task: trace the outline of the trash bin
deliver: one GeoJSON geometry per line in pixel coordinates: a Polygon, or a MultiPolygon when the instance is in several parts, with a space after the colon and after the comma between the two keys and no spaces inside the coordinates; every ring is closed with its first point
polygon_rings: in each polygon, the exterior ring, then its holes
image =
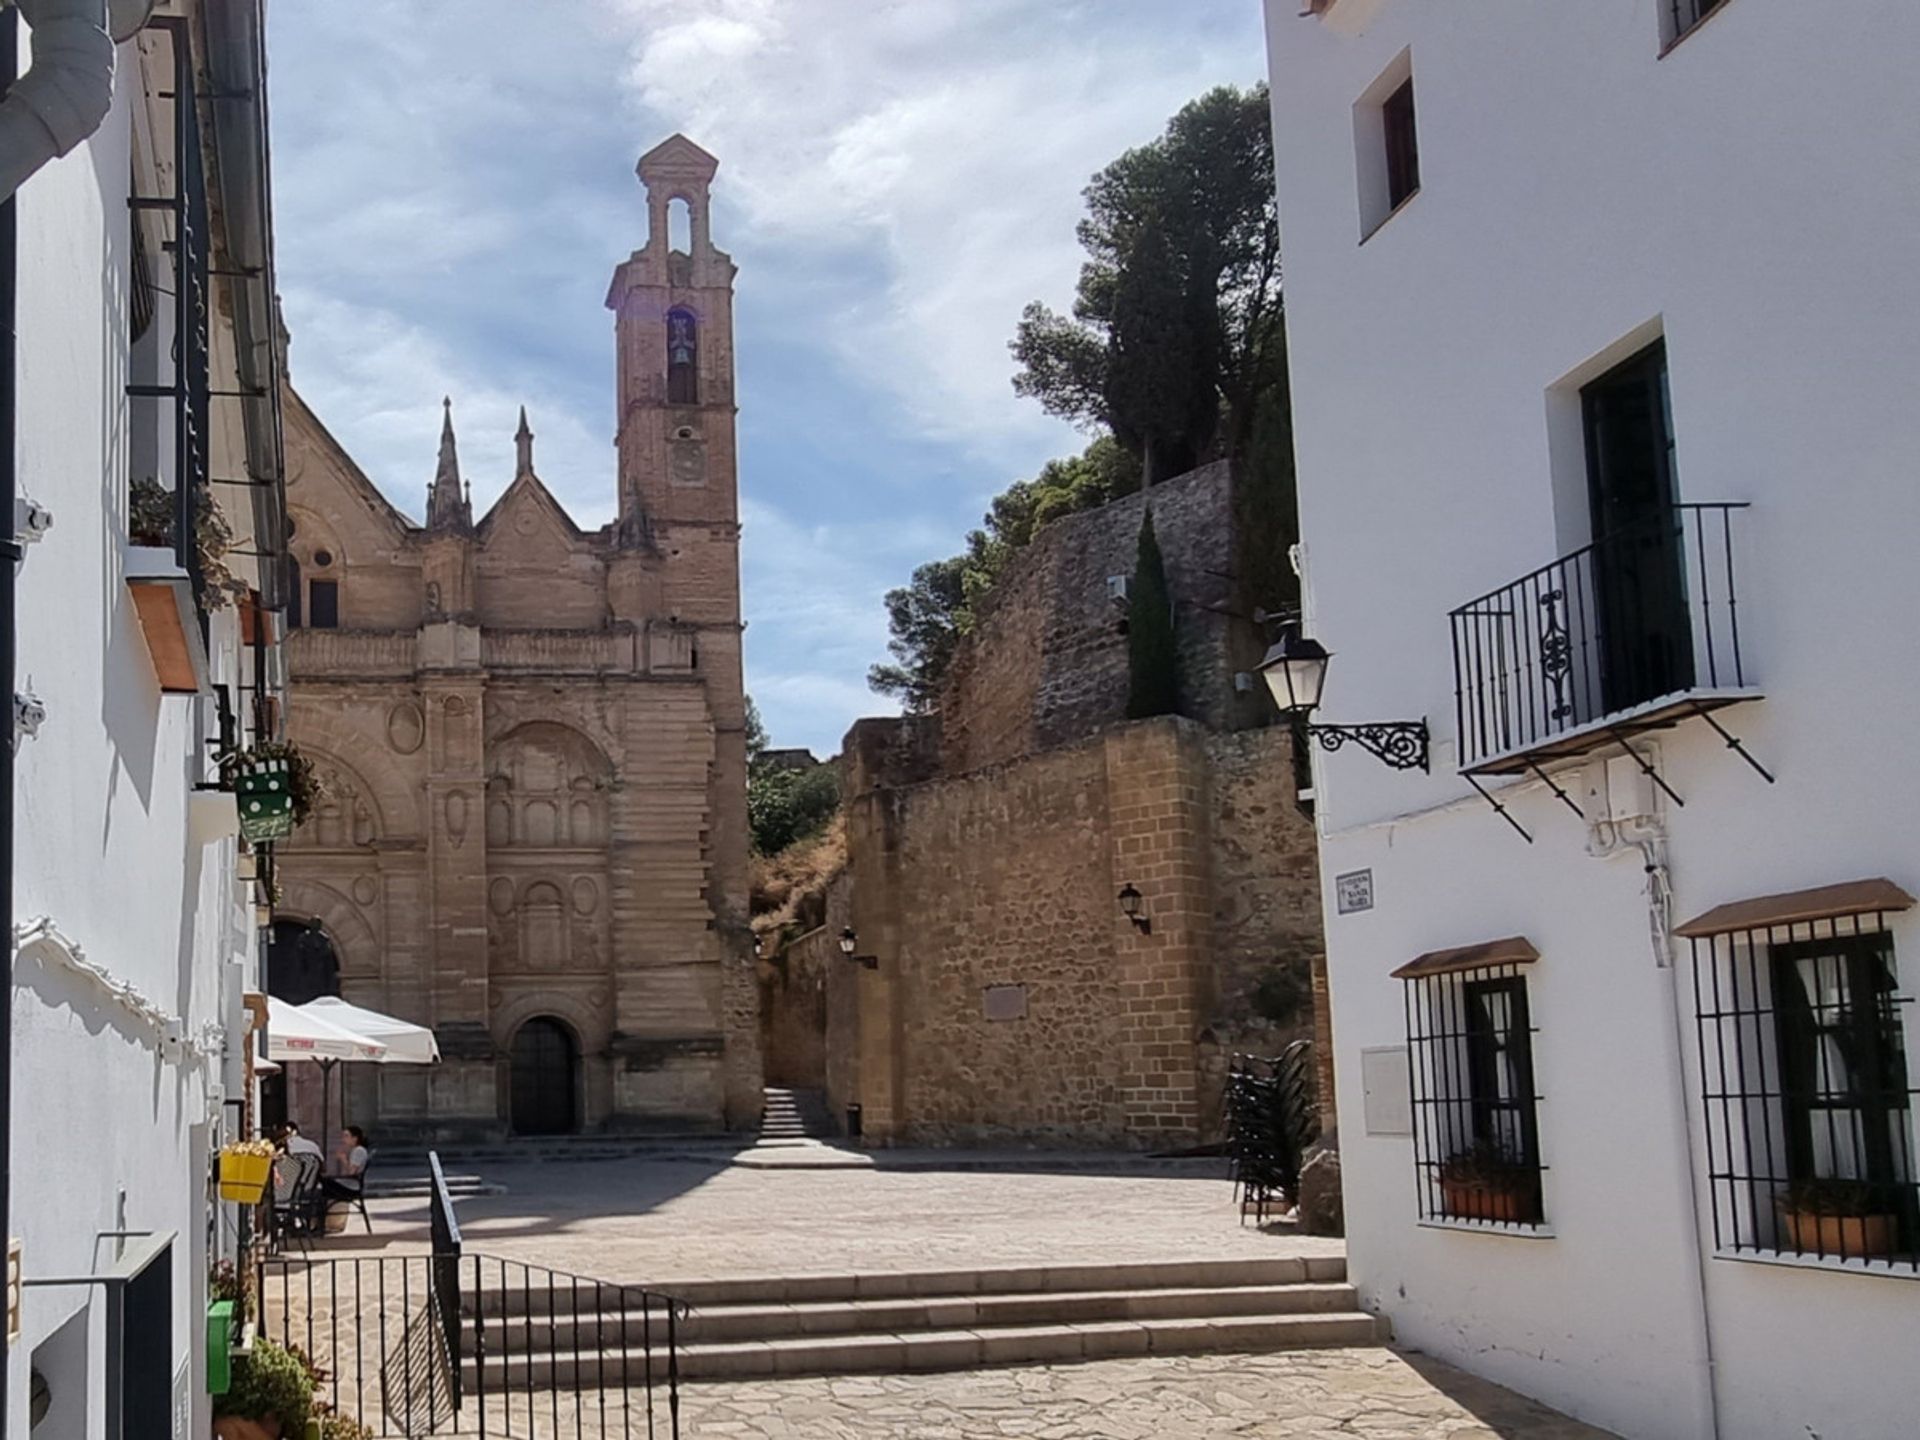
{"type": "Polygon", "coordinates": [[[856,1102],[846,1106],[846,1134],[849,1139],[857,1140],[862,1137],[862,1106],[856,1102]]]}

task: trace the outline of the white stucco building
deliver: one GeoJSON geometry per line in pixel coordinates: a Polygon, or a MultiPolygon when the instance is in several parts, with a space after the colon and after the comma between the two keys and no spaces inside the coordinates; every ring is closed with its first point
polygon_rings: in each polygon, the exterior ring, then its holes
{"type": "Polygon", "coordinates": [[[1391,769],[1353,745],[1315,757],[1351,1274],[1403,1343],[1442,1356],[1629,1437],[1888,1440],[1916,1432],[1908,1360],[1920,1350],[1920,1233],[1912,1091],[1920,1066],[1910,1001],[1920,974],[1920,761],[1912,745],[1920,516],[1920,186],[1914,182],[1920,7],[1888,0],[1832,8],[1769,0],[1267,0],[1309,634],[1333,653],[1319,722],[1430,721],[1431,771],[1391,769]]]}
{"type": "Polygon", "coordinates": [[[242,1207],[216,1200],[210,1165],[222,1142],[244,1135],[246,993],[258,986],[257,857],[240,854],[234,795],[223,789],[218,753],[274,736],[280,723],[274,561],[280,523],[279,344],[274,323],[260,0],[180,0],[160,6],[34,0],[0,11],[0,73],[18,76],[0,110],[4,210],[0,302],[10,303],[16,332],[0,396],[0,435],[14,494],[6,534],[18,547],[10,621],[18,647],[7,697],[12,762],[11,1164],[7,1232],[19,1248],[20,1332],[7,1348],[7,1437],[197,1436],[209,1433],[205,1346],[208,1265],[236,1253],[242,1207]],[[232,532],[223,594],[192,543],[178,546],[183,492],[215,507],[232,532]]]}

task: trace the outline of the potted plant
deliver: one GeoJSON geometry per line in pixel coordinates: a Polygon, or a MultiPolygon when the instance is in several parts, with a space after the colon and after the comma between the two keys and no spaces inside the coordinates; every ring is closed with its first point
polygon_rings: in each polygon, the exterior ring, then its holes
{"type": "Polygon", "coordinates": [[[287,741],[267,741],[227,755],[221,759],[222,780],[236,794],[242,835],[251,845],[283,838],[308,818],[321,795],[321,787],[310,761],[296,745],[287,741]]]}
{"type": "MultiPolygon", "coordinates": [[[[206,610],[223,609],[235,598],[249,595],[249,587],[230,572],[223,562],[234,541],[231,528],[205,488],[200,489],[195,498],[195,541],[200,582],[197,597],[206,610]]],[[[150,477],[133,481],[129,488],[129,538],[135,546],[171,549],[175,542],[175,495],[150,477]]]]}
{"type": "Polygon", "coordinates": [[[307,1367],[298,1355],[264,1337],[257,1341],[251,1353],[235,1358],[228,1393],[214,1398],[214,1433],[218,1440],[290,1440],[304,1434],[312,1416],[313,1384],[307,1367]]]}
{"type": "Polygon", "coordinates": [[[1876,1185],[1862,1181],[1820,1176],[1793,1182],[1778,1196],[1777,1203],[1789,1248],[1800,1253],[1855,1258],[1883,1258],[1895,1252],[1899,1224],[1876,1185]]]}
{"type": "Polygon", "coordinates": [[[248,1205],[259,1203],[270,1180],[272,1164],[276,1151],[272,1143],[266,1139],[236,1142],[223,1146],[219,1156],[219,1181],[221,1198],[248,1205]]]}
{"type": "Polygon", "coordinates": [[[1518,1161],[1492,1140],[1483,1138],[1449,1157],[1439,1169],[1445,1214],[1457,1218],[1510,1222],[1528,1222],[1538,1218],[1540,1210],[1538,1169],[1518,1161]]]}

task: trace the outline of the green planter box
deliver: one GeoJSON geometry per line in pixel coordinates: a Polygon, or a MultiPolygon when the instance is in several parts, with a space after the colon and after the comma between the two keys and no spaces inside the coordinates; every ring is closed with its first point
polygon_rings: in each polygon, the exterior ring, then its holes
{"type": "Polygon", "coordinates": [[[225,1300],[209,1303],[207,1310],[207,1389],[209,1394],[217,1396],[227,1394],[231,1385],[231,1352],[235,1334],[235,1301],[225,1300]]]}

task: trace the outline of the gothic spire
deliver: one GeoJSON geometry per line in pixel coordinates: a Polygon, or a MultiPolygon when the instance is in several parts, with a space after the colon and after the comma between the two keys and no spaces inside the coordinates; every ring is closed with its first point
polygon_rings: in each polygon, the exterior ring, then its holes
{"type": "Polygon", "coordinates": [[[432,529],[446,528],[467,529],[471,527],[471,507],[462,487],[451,415],[451,399],[443,398],[443,423],[436,474],[429,491],[427,514],[428,527],[432,529]]]}
{"type": "Polygon", "coordinates": [[[516,478],[534,474],[532,452],[534,435],[530,428],[525,405],[520,408],[519,426],[515,436],[517,449],[516,478]]]}

